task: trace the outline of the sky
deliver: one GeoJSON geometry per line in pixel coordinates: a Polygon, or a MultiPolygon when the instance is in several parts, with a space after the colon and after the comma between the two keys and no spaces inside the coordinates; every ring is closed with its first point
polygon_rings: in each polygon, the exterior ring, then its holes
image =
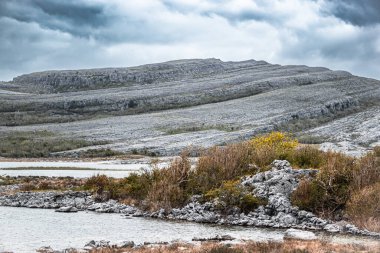
{"type": "Polygon", "coordinates": [[[336,70],[346,70],[356,75],[380,79],[380,0],[375,0],[0,0],[0,80],[7,81],[18,75],[38,71],[57,69],[75,69],[109,67],[124,67],[179,59],[200,58],[216,58],[226,61],[238,61],[252,59],[265,61],[278,64],[295,64],[326,67],[336,70]]]}

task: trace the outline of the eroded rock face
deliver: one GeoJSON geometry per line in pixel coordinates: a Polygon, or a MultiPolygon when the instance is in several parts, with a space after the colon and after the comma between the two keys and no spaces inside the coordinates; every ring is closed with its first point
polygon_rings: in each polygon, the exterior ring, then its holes
{"type": "MultiPolygon", "coordinates": [[[[366,146],[376,144],[380,139],[378,126],[380,93],[380,81],[354,76],[346,72],[303,66],[282,66],[254,60],[238,62],[225,62],[215,59],[195,59],[177,61],[126,68],[39,72],[16,77],[12,83],[0,84],[0,132],[45,130],[71,137],[99,141],[104,141],[109,144],[90,148],[109,148],[124,152],[146,152],[158,155],[176,155],[190,145],[201,148],[248,139],[259,133],[295,126],[316,126],[309,133],[335,144],[335,137],[339,137],[339,142],[346,141],[356,147],[361,146],[366,152],[366,146]],[[323,124],[327,121],[334,122],[338,115],[342,124],[337,125],[323,124]],[[27,125],[16,129],[6,126],[27,125]],[[351,136],[352,131],[351,127],[355,129],[355,136],[351,136]],[[64,124],[46,124],[68,122],[64,124]],[[345,136],[339,135],[343,131],[345,136]]],[[[58,155],[75,156],[84,150],[75,150],[58,155]]]]}

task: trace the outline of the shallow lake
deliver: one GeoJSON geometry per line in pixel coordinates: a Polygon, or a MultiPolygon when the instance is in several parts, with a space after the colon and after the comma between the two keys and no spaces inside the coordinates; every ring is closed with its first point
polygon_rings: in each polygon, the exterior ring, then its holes
{"type": "Polygon", "coordinates": [[[0,169],[20,168],[47,167],[56,167],[54,168],[62,167],[83,168],[105,170],[138,170],[141,168],[149,168],[149,164],[136,164],[138,163],[126,164],[108,161],[92,162],[78,162],[58,161],[54,162],[42,161],[40,162],[0,162],[0,169]]]}
{"type": "Polygon", "coordinates": [[[282,240],[284,231],[282,230],[276,230],[241,227],[231,227],[201,224],[186,222],[172,222],[153,219],[141,218],[126,218],[119,214],[100,214],[92,212],[64,213],[58,213],[48,209],[36,209],[5,207],[0,207],[0,251],[11,250],[15,252],[30,252],[42,246],[50,246],[56,249],[62,249],[70,247],[83,247],[85,243],[91,240],[108,240],[112,242],[117,242],[126,240],[136,242],[134,243],[169,241],[176,240],[191,241],[193,237],[208,237],[228,234],[236,238],[258,240],[282,240]]]}
{"type": "MultiPolygon", "coordinates": [[[[58,213],[50,209],[36,209],[9,207],[0,207],[0,251],[12,251],[16,253],[32,252],[43,246],[50,246],[55,249],[62,249],[71,247],[82,248],[89,240],[107,240],[113,243],[124,241],[134,241],[137,245],[146,242],[170,242],[174,240],[190,241],[195,237],[202,238],[213,237],[217,235],[230,235],[238,240],[241,239],[257,241],[282,241],[286,230],[235,226],[224,226],[186,222],[178,222],[144,218],[127,218],[120,214],[103,214],[92,212],[64,213],[58,213]]],[[[355,243],[380,245],[380,241],[375,239],[351,236],[318,234],[318,238],[337,243],[355,243]]]]}
{"type": "Polygon", "coordinates": [[[25,170],[0,170],[0,176],[36,176],[59,177],[66,177],[85,178],[93,176],[93,175],[102,174],[112,177],[118,178],[122,178],[127,176],[131,173],[137,171],[125,170],[35,170],[31,169],[25,170]]]}
{"type": "MultiPolygon", "coordinates": [[[[40,162],[0,162],[0,176],[50,176],[48,177],[57,176],[64,177],[69,176],[79,178],[83,178],[90,177],[97,174],[104,174],[111,177],[120,178],[128,176],[132,172],[137,172],[142,170],[151,168],[149,163],[124,163],[116,161],[83,162],[78,162],[56,161],[54,162],[42,161],[40,162]],[[54,168],[50,170],[44,168],[54,168]],[[66,168],[64,169],[58,169],[60,168],[66,168]],[[66,169],[71,168],[73,169],[66,169]]],[[[160,168],[168,165],[164,162],[157,165],[160,168]]]]}

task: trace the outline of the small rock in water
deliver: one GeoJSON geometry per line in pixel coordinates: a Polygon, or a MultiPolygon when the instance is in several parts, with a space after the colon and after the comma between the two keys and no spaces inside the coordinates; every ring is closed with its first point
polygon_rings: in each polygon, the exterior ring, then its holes
{"type": "Polygon", "coordinates": [[[78,212],[78,209],[76,207],[68,206],[64,206],[66,207],[61,207],[55,210],[57,212],[64,212],[69,213],[74,212],[78,212]]]}
{"type": "Polygon", "coordinates": [[[305,240],[316,240],[317,238],[317,237],[313,232],[301,230],[295,229],[289,229],[285,231],[284,239],[288,239],[305,240]]]}

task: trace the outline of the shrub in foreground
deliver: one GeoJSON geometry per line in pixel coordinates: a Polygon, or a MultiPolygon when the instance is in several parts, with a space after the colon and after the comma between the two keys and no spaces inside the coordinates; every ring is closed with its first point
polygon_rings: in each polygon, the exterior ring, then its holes
{"type": "Polygon", "coordinates": [[[185,153],[179,158],[175,159],[170,165],[169,167],[161,169],[154,169],[153,174],[153,181],[148,190],[147,197],[149,208],[154,209],[163,208],[168,209],[173,207],[177,207],[181,205],[186,202],[189,196],[188,189],[187,184],[188,186],[189,176],[191,166],[190,162],[185,153]]]}
{"type": "Polygon", "coordinates": [[[252,150],[250,144],[245,142],[244,143],[232,144],[228,145],[225,147],[214,147],[206,150],[200,158],[196,167],[192,172],[191,170],[189,186],[194,194],[199,194],[204,193],[212,189],[220,187],[224,181],[233,180],[237,179],[243,175],[255,173],[256,169],[252,168],[250,165],[252,161],[252,150]]]}
{"type": "Polygon", "coordinates": [[[239,180],[233,180],[225,182],[218,188],[213,189],[207,192],[204,196],[205,200],[210,200],[217,199],[219,204],[219,210],[227,214],[231,208],[238,207],[242,211],[246,213],[255,209],[261,205],[266,205],[267,201],[259,198],[255,196],[251,193],[250,189],[247,189],[241,185],[239,180]]]}
{"type": "MultiPolygon", "coordinates": [[[[132,199],[139,203],[140,207],[152,209],[179,207],[186,204],[190,197],[195,194],[203,194],[209,200],[216,198],[225,204],[220,209],[227,212],[230,207],[238,207],[244,211],[252,210],[263,202],[241,188],[237,180],[241,177],[248,174],[254,174],[265,169],[274,159],[288,159],[294,167],[311,167],[319,170],[315,178],[304,178],[297,189],[292,193],[292,203],[302,208],[334,219],[338,213],[341,218],[349,202],[352,209],[357,206],[361,197],[354,197],[358,194],[364,194],[364,189],[370,190],[371,194],[363,195],[362,198],[378,193],[380,196],[379,187],[368,188],[380,181],[380,173],[379,148],[361,158],[354,158],[340,153],[320,151],[313,147],[303,146],[297,146],[297,141],[286,134],[276,132],[255,138],[250,141],[236,144],[231,144],[224,147],[213,147],[204,152],[195,168],[191,168],[189,160],[185,154],[175,160],[169,167],[162,169],[155,168],[137,175],[133,174],[123,179],[105,179],[101,177],[90,179],[86,187],[98,193],[107,192],[109,197],[121,200],[132,199]]],[[[377,210],[375,202],[367,201],[371,206],[370,210],[377,210]]]]}
{"type": "Polygon", "coordinates": [[[253,153],[252,157],[254,163],[260,167],[264,167],[270,164],[273,160],[278,159],[287,159],[292,153],[298,145],[298,141],[292,137],[288,134],[280,132],[271,132],[271,133],[261,136],[253,138],[250,142],[253,149],[253,153]]]}
{"type": "MultiPolygon", "coordinates": [[[[346,210],[347,204],[350,200],[350,205],[351,213],[359,213],[358,209],[360,205],[358,200],[367,199],[366,203],[368,204],[367,209],[373,214],[378,207],[375,201],[370,201],[368,193],[372,196],[376,193],[380,195],[380,188],[375,186],[380,180],[380,161],[375,151],[369,153],[365,156],[360,158],[354,158],[340,153],[330,152],[325,152],[321,153],[322,161],[316,178],[303,180],[297,189],[292,193],[292,202],[301,208],[307,210],[330,217],[334,217],[334,215],[346,210]]],[[[373,217],[367,213],[363,212],[367,218],[373,217]]],[[[371,199],[376,201],[376,198],[371,199]]]]}
{"type": "Polygon", "coordinates": [[[376,231],[380,232],[380,180],[378,183],[368,186],[358,191],[353,193],[348,202],[347,207],[347,213],[350,217],[356,224],[361,226],[372,231],[376,231]]]}

